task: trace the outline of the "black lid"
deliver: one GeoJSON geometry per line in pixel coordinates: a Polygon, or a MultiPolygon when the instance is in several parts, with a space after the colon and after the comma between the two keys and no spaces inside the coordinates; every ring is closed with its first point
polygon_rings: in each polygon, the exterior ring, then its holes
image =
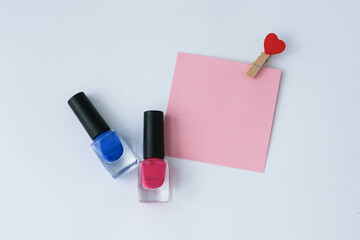
{"type": "Polygon", "coordinates": [[[144,112],[144,138],[143,147],[144,159],[152,157],[164,159],[164,133],[163,120],[164,116],[162,111],[152,111],[148,111],[144,112]]]}
{"type": "Polygon", "coordinates": [[[68,103],[71,108],[85,129],[89,135],[93,140],[100,134],[111,129],[109,127],[107,124],[98,112],[85,94],[84,92],[79,92],[69,99],[68,103]]]}

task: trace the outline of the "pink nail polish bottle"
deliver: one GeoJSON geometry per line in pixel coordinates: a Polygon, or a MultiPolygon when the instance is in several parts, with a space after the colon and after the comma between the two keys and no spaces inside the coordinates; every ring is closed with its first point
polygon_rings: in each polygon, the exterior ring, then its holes
{"type": "Polygon", "coordinates": [[[158,202],[165,203],[169,201],[169,169],[168,164],[164,159],[164,141],[163,112],[159,111],[146,111],[144,114],[144,147],[143,145],[144,160],[140,163],[139,172],[139,182],[138,186],[139,194],[139,202],[158,202]]]}

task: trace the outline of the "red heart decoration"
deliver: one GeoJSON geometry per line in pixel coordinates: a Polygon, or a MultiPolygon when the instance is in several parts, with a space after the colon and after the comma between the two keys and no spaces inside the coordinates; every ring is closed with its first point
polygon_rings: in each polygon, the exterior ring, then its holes
{"type": "Polygon", "coordinates": [[[271,55],[278,54],[284,51],[286,46],[284,42],[283,41],[278,39],[277,35],[273,33],[271,33],[267,35],[264,42],[265,53],[271,55]]]}

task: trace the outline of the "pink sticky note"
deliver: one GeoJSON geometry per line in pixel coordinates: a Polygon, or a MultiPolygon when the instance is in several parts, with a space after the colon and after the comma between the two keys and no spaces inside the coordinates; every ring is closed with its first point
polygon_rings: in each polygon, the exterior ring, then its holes
{"type": "Polygon", "coordinates": [[[263,68],[253,80],[245,74],[251,65],[244,63],[184,53],[178,53],[175,71],[165,121],[165,139],[166,155],[173,157],[260,172],[264,171],[279,87],[281,70],[269,68],[263,68]]]}

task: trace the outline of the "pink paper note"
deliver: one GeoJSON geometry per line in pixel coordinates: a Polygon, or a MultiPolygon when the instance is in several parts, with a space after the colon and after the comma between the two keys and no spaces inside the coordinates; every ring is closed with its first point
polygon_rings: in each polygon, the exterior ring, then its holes
{"type": "Polygon", "coordinates": [[[269,68],[263,68],[253,80],[245,74],[251,65],[244,63],[184,53],[178,53],[175,71],[167,111],[165,121],[165,141],[166,155],[173,157],[237,168],[259,172],[264,172],[275,109],[281,74],[281,70],[269,68]]]}

